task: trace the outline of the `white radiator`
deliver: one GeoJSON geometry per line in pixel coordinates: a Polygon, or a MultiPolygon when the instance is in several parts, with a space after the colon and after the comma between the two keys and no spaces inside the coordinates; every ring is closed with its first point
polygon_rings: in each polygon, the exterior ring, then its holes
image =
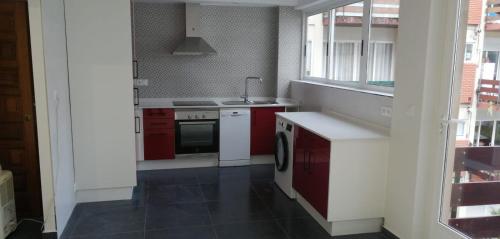
{"type": "Polygon", "coordinates": [[[16,210],[15,205],[14,192],[13,177],[11,171],[1,170],[0,173],[0,239],[4,239],[5,238],[16,229],[17,224],[16,217],[16,210]]]}

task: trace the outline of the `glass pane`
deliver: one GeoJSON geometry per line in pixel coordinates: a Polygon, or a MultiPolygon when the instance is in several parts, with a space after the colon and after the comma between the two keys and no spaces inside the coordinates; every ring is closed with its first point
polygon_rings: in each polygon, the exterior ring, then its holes
{"type": "Polygon", "coordinates": [[[481,121],[480,131],[479,142],[478,146],[491,146],[492,139],[493,133],[493,121],[483,121],[482,123],[481,121]]]}
{"type": "Polygon", "coordinates": [[[180,138],[181,136],[181,145],[184,147],[205,146],[209,146],[213,145],[213,125],[209,124],[201,124],[199,125],[181,125],[180,131],[181,133],[180,138]]]}
{"type": "Polygon", "coordinates": [[[306,46],[305,69],[305,75],[309,77],[319,77],[324,78],[326,75],[326,59],[327,55],[328,33],[329,19],[328,12],[323,12],[325,13],[321,13],[307,17],[306,28],[307,29],[306,36],[306,46]]]}
{"type": "Polygon", "coordinates": [[[332,20],[332,27],[330,30],[330,38],[334,40],[329,53],[330,58],[329,65],[329,71],[328,79],[338,81],[350,82],[359,81],[359,77],[361,57],[362,22],[363,20],[363,2],[359,2],[331,10],[332,20]]]}
{"type": "Polygon", "coordinates": [[[372,6],[371,28],[369,49],[368,68],[368,76],[367,83],[371,85],[390,87],[394,87],[394,74],[395,54],[399,23],[399,4],[400,0],[374,0],[372,6]]]}
{"type": "Polygon", "coordinates": [[[458,124],[451,122],[448,133],[449,139],[446,158],[446,169],[444,177],[442,208],[440,221],[467,235],[472,238],[500,238],[500,119],[499,90],[500,82],[498,78],[499,70],[500,35],[498,29],[500,29],[500,22],[492,21],[493,17],[499,17],[497,13],[491,13],[491,9],[500,4],[495,1],[468,0],[469,5],[470,3],[466,34],[462,34],[465,39],[458,39],[462,44],[456,47],[465,53],[463,58],[456,61],[464,61],[460,79],[455,79],[454,84],[459,84],[454,92],[450,118],[457,118],[464,122],[458,124]],[[486,8],[476,7],[485,4],[486,8]]]}

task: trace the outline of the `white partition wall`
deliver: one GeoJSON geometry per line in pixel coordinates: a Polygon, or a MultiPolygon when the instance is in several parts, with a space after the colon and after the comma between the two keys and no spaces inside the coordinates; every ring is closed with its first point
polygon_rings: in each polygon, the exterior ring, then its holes
{"type": "Polygon", "coordinates": [[[73,131],[76,188],[78,202],[126,199],[131,197],[132,188],[136,183],[135,148],[133,95],[131,36],[130,0],[66,0],[65,5],[71,104],[73,131]]]}

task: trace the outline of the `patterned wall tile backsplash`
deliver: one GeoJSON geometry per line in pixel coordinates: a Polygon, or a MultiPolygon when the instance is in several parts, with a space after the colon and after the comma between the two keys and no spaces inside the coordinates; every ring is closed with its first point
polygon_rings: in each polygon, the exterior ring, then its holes
{"type": "Polygon", "coordinates": [[[142,98],[201,97],[237,97],[243,94],[244,86],[244,77],[249,76],[260,76],[264,78],[264,82],[260,85],[253,81],[249,88],[250,96],[272,97],[276,95],[277,74],[278,24],[278,8],[248,7],[202,6],[201,11],[201,35],[218,53],[214,56],[174,56],[170,54],[178,44],[182,42],[185,36],[185,9],[183,4],[135,3],[135,21],[136,53],[139,64],[139,77],[143,79],[149,79],[149,86],[140,88],[140,94],[142,98]]]}

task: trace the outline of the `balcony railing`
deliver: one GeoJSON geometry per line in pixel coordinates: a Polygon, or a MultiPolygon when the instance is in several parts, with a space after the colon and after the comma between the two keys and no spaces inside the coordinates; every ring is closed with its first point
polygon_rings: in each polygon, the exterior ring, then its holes
{"type": "Polygon", "coordinates": [[[492,103],[495,104],[499,104],[500,102],[500,81],[494,80],[487,80],[481,79],[479,85],[477,93],[478,94],[478,98],[479,106],[483,105],[487,106],[492,103]]]}
{"type": "Polygon", "coordinates": [[[500,147],[465,147],[456,149],[455,154],[454,174],[456,178],[455,182],[452,186],[451,200],[450,205],[452,214],[448,222],[449,225],[474,238],[496,238],[500,236],[500,215],[494,213],[490,215],[467,217],[457,217],[457,213],[458,207],[471,206],[484,206],[500,204],[500,168],[500,147]],[[460,179],[467,172],[469,177],[464,184],[460,179]]]}
{"type": "Polygon", "coordinates": [[[500,0],[488,0],[487,5],[488,6],[486,10],[486,31],[500,31],[500,0]]]}

